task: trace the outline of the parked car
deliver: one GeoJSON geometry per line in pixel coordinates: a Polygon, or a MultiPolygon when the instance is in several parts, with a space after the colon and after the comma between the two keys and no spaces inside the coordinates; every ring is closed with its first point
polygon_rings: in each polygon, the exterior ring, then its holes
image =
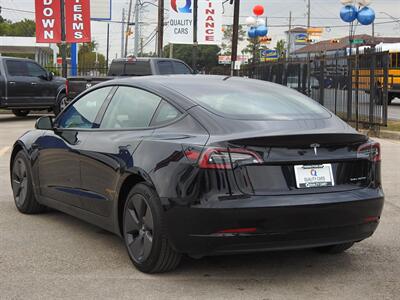
{"type": "Polygon", "coordinates": [[[338,253],[371,236],[378,226],[384,201],[380,173],[380,145],[359,133],[319,104],[294,90],[268,82],[227,76],[177,75],[119,79],[96,85],[79,96],[55,119],[43,117],[36,122],[36,129],[18,139],[12,150],[10,170],[13,193],[18,210],[27,214],[44,212],[46,206],[57,209],[97,225],[122,237],[132,262],[140,271],[148,273],[164,272],[176,268],[183,254],[198,258],[207,255],[303,248],[315,248],[322,252],[338,253]]]}
{"type": "Polygon", "coordinates": [[[183,61],[176,59],[151,57],[149,58],[144,58],[128,57],[130,58],[117,59],[113,60],[110,66],[108,73],[106,77],[81,76],[73,77],[69,77],[67,82],[68,88],[68,99],[71,100],[87,89],[99,83],[117,78],[118,77],[132,77],[139,76],[158,75],[181,74],[192,74],[193,70],[183,61]]]}
{"type": "Polygon", "coordinates": [[[44,110],[53,111],[57,115],[66,104],[66,92],[65,79],[60,77],[56,77],[53,73],[48,71],[33,60],[20,58],[4,57],[0,57],[0,108],[6,109],[10,109],[16,116],[20,117],[28,115],[31,110],[44,110]]]}

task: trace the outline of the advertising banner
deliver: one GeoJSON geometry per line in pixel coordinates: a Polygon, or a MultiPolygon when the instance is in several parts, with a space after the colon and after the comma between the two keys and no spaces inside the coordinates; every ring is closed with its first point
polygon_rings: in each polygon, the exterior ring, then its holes
{"type": "Polygon", "coordinates": [[[174,44],[193,44],[193,0],[165,0],[165,7],[169,12],[167,29],[166,32],[168,42],[174,44]]]}
{"type": "Polygon", "coordinates": [[[61,17],[60,0],[35,0],[36,31],[36,43],[57,43],[61,42],[61,17]]]}
{"type": "Polygon", "coordinates": [[[271,49],[267,49],[265,50],[261,50],[260,53],[260,61],[264,62],[267,61],[277,60],[278,58],[278,54],[276,50],[271,49]]]}
{"type": "Polygon", "coordinates": [[[308,35],[305,33],[300,33],[295,36],[295,44],[298,45],[303,45],[307,44],[308,35]]]}
{"type": "Polygon", "coordinates": [[[90,0],[65,0],[66,31],[66,42],[71,43],[76,43],[91,42],[91,34],[90,11],[90,0]]]}
{"type": "Polygon", "coordinates": [[[222,21],[223,7],[222,0],[199,0],[198,3],[198,27],[197,31],[198,41],[199,44],[212,45],[217,45],[222,43],[222,21]]]}

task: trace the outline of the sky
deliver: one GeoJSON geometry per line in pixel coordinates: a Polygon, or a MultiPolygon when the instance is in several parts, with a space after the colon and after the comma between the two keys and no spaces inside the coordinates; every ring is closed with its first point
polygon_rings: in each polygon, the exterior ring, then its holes
{"type": "MultiPolygon", "coordinates": [[[[286,39],[284,32],[288,29],[289,19],[289,12],[292,11],[292,26],[306,26],[307,22],[306,13],[307,0],[241,0],[240,21],[244,26],[246,17],[253,15],[252,8],[258,4],[263,5],[265,9],[263,17],[268,17],[269,35],[272,39],[271,48],[280,39],[286,39]]],[[[339,0],[311,0],[311,26],[326,26],[322,39],[330,39],[342,37],[348,34],[348,27],[339,19],[339,12],[342,6],[339,0]]],[[[371,5],[377,15],[375,30],[376,36],[387,36],[400,37],[400,22],[395,22],[388,16],[381,12],[387,13],[396,18],[400,19],[400,0],[374,0],[371,5]]],[[[34,19],[34,0],[0,0],[0,6],[2,6],[2,16],[13,21],[17,21],[25,18],[34,19]],[[29,12],[19,12],[14,9],[24,10],[29,12]]],[[[141,37],[146,45],[145,52],[155,51],[155,44],[152,38],[157,23],[157,7],[147,4],[142,13],[141,37]]],[[[119,57],[121,52],[121,24],[115,23],[110,23],[110,58],[119,57]]],[[[92,22],[92,37],[98,44],[98,51],[105,54],[106,50],[106,32],[107,24],[103,22],[92,22]]],[[[112,21],[121,21],[123,7],[128,11],[129,0],[112,0],[112,21]]],[[[232,24],[233,9],[228,0],[225,6],[223,23],[227,25],[232,24]]],[[[359,26],[355,34],[372,34],[371,26],[359,26]]],[[[133,53],[133,37],[129,42],[129,53],[133,53]]],[[[147,2],[157,3],[157,0],[143,0],[147,2]]]]}

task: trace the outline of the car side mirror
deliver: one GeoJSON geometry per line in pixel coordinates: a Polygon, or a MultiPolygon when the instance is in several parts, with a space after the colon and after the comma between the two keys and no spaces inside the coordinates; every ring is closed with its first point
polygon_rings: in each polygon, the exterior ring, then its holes
{"type": "Polygon", "coordinates": [[[53,72],[49,72],[47,76],[47,80],[49,81],[53,80],[54,77],[54,73],[53,72]]]}
{"type": "Polygon", "coordinates": [[[41,130],[53,130],[53,121],[52,117],[48,116],[44,116],[39,118],[38,118],[35,124],[35,128],[41,130]]]}

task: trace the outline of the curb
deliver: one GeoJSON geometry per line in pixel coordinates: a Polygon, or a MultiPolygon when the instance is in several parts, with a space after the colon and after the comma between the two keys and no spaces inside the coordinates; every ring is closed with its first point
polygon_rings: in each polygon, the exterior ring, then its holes
{"type": "Polygon", "coordinates": [[[395,131],[381,130],[379,132],[368,130],[360,130],[358,131],[370,137],[374,137],[387,139],[400,140],[400,132],[395,131]]]}

